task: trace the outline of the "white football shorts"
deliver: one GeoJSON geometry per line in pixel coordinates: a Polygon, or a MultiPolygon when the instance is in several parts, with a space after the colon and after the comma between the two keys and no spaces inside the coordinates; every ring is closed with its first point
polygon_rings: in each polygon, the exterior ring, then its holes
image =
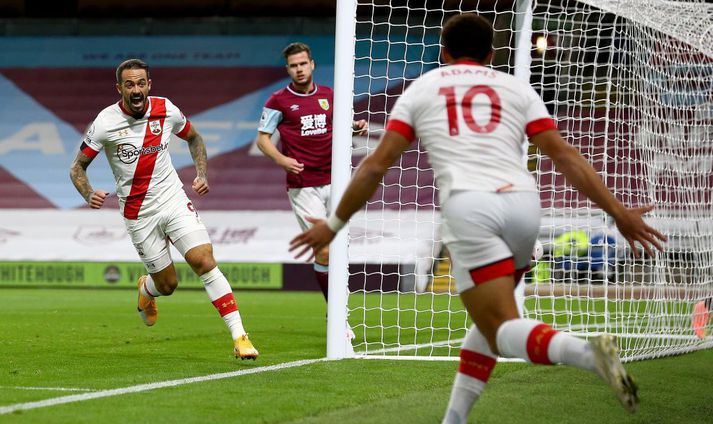
{"type": "Polygon", "coordinates": [[[323,185],[314,187],[294,188],[288,189],[288,195],[291,205],[302,231],[306,230],[313,225],[306,220],[306,217],[313,217],[319,219],[326,219],[330,212],[330,201],[331,185],[323,185]]]}
{"type": "Polygon", "coordinates": [[[534,244],[538,235],[540,223],[540,198],[537,192],[508,192],[502,193],[470,191],[458,191],[453,193],[442,207],[443,219],[443,240],[451,254],[457,290],[461,293],[481,283],[513,273],[517,279],[529,268],[534,244]]]}
{"type": "Polygon", "coordinates": [[[168,203],[156,214],[134,220],[125,219],[126,228],[139,255],[149,273],[155,273],[164,269],[172,263],[169,248],[169,242],[173,243],[182,255],[192,248],[204,244],[209,244],[210,240],[207,230],[185,192],[181,191],[177,196],[175,200],[168,203]]]}

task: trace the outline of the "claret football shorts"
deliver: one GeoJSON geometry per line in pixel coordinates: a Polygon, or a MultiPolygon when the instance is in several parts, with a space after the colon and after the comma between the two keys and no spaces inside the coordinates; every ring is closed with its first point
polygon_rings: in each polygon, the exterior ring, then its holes
{"type": "Polygon", "coordinates": [[[480,283],[525,269],[529,266],[533,247],[538,235],[540,223],[540,198],[537,192],[509,192],[503,193],[468,191],[453,192],[442,207],[443,219],[443,239],[451,255],[458,294],[480,283]]]}

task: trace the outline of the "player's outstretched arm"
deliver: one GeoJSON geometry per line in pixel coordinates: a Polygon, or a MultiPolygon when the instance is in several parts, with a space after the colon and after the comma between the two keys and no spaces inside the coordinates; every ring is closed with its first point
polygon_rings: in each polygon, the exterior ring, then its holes
{"type": "Polygon", "coordinates": [[[636,257],[640,256],[634,242],[640,243],[649,255],[654,256],[653,247],[663,252],[662,241],[666,241],[666,237],[658,231],[650,226],[642,219],[642,215],[654,209],[653,205],[635,208],[627,208],[620,202],[616,198],[606,186],[593,168],[584,158],[577,149],[565,142],[557,130],[548,130],[534,136],[529,140],[552,160],[555,166],[577,190],[584,194],[615,219],[617,227],[621,233],[628,241],[636,257]]]}
{"type": "Polygon", "coordinates": [[[297,259],[310,252],[319,251],[330,243],[339,229],[344,225],[356,211],[360,209],[373,194],[384,175],[388,169],[411,143],[404,136],[394,131],[386,131],[377,148],[373,153],[363,159],[353,176],[333,216],[328,221],[322,220],[308,219],[313,223],[313,227],[294,238],[290,244],[290,251],[301,249],[296,255],[297,259]]]}
{"type": "Polygon", "coordinates": [[[70,178],[77,190],[93,210],[101,208],[108,193],[102,190],[98,190],[94,191],[89,181],[86,171],[87,168],[93,159],[85,154],[80,150],[74,160],[70,168],[70,178]]]}
{"type": "Polygon", "coordinates": [[[207,179],[207,154],[205,144],[200,134],[196,130],[192,125],[184,139],[188,144],[190,153],[196,169],[196,177],[192,183],[192,187],[195,192],[200,195],[208,194],[210,188],[209,187],[207,179]]]}
{"type": "Polygon", "coordinates": [[[263,154],[271,159],[278,165],[283,168],[287,173],[298,174],[304,170],[304,164],[299,162],[293,158],[283,155],[274,145],[271,140],[271,134],[258,131],[257,140],[257,145],[259,149],[263,154]]]}

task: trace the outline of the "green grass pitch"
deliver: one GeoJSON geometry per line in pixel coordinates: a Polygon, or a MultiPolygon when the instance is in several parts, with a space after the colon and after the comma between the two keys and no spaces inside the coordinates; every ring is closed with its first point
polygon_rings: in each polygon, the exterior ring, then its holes
{"type": "MultiPolygon", "coordinates": [[[[228,331],[203,292],[179,289],[172,297],[159,299],[159,322],[152,328],[144,327],[135,311],[136,292],[124,290],[74,290],[0,289],[0,409],[19,404],[194,377],[249,370],[307,359],[319,359],[325,355],[325,305],[319,293],[236,292],[243,319],[261,356],[256,362],[234,360],[228,331]],[[59,387],[86,391],[60,391],[59,387]]],[[[0,414],[0,423],[231,423],[439,423],[446,405],[457,362],[371,360],[344,360],[340,361],[319,361],[300,366],[175,386],[0,414]]],[[[675,357],[626,364],[640,384],[642,403],[639,412],[628,415],[605,386],[592,375],[565,367],[542,367],[519,363],[501,363],[496,367],[487,389],[469,417],[472,423],[634,423],[659,424],[710,423],[713,419],[713,349],[675,357]]]]}

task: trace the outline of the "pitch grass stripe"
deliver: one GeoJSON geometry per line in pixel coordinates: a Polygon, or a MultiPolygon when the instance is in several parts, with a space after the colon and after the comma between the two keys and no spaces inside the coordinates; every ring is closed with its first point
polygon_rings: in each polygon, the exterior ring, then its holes
{"type": "Polygon", "coordinates": [[[93,389],[77,388],[50,387],[40,387],[18,386],[0,386],[0,389],[28,390],[49,391],[75,391],[88,392],[92,392],[97,391],[93,389]]]}
{"type": "Polygon", "coordinates": [[[319,359],[303,360],[237,371],[167,381],[138,385],[115,389],[99,391],[88,393],[64,396],[38,401],[11,405],[0,407],[0,415],[12,413],[17,411],[34,409],[101,398],[117,396],[131,393],[135,393],[169,387],[174,387],[183,385],[229,378],[258,373],[279,370],[307,365],[323,361],[327,361],[325,357],[319,359]]]}

